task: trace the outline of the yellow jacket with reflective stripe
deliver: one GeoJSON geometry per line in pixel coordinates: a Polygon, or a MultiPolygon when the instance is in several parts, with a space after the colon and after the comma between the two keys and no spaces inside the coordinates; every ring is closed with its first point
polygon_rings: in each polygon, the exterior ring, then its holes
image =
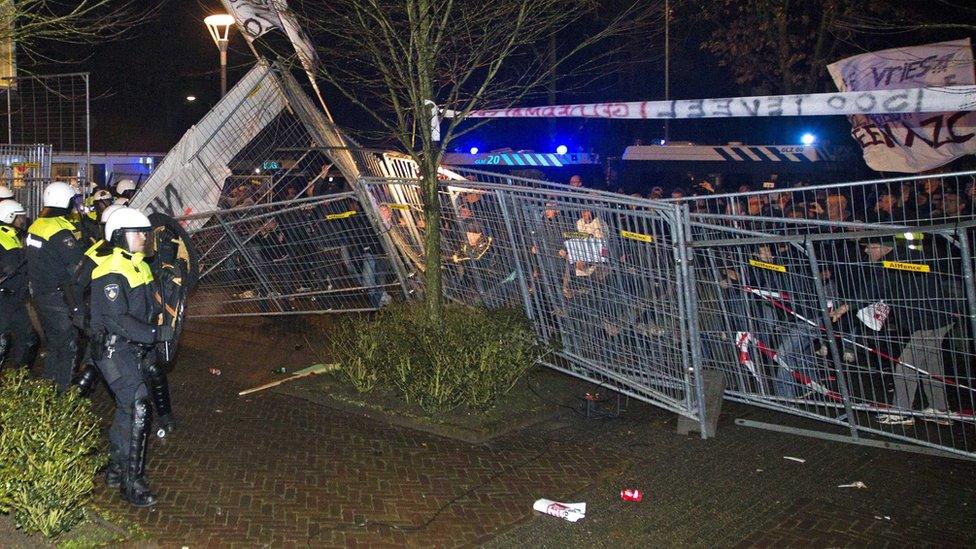
{"type": "Polygon", "coordinates": [[[0,226],[0,248],[7,251],[14,249],[22,248],[22,244],[14,228],[9,226],[0,226]]]}

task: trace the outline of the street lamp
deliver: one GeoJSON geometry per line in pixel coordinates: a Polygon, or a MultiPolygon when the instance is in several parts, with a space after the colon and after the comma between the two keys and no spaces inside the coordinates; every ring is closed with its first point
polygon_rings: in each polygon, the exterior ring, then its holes
{"type": "Polygon", "coordinates": [[[212,37],[220,52],[221,78],[221,98],[227,93],[227,53],[230,28],[234,25],[235,21],[231,15],[225,14],[217,14],[206,17],[204,20],[212,37]]]}

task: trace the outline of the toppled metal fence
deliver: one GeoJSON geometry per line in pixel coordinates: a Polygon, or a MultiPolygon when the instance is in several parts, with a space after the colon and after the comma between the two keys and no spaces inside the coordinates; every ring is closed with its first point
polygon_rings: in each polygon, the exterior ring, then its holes
{"type": "Polygon", "coordinates": [[[201,284],[188,311],[188,315],[213,317],[294,314],[313,312],[349,312],[375,310],[392,298],[391,293],[402,294],[399,278],[383,251],[379,235],[353,193],[340,193],[332,196],[248,206],[190,216],[183,220],[206,219],[206,224],[192,232],[192,239],[200,255],[201,284]]]}
{"type": "MultiPolygon", "coordinates": [[[[476,181],[477,172],[469,172],[469,180],[445,181],[440,193],[442,254],[445,296],[457,302],[495,307],[508,306],[523,308],[534,322],[539,338],[553,347],[556,359],[549,359],[549,366],[604,385],[701,422],[701,391],[695,338],[688,320],[691,284],[684,255],[682,210],[679,206],[638,201],[604,193],[581,192],[544,182],[510,181],[521,185],[476,181]]],[[[416,268],[406,276],[416,280],[422,267],[424,224],[416,179],[365,179],[361,182],[377,204],[383,229],[389,232],[405,263],[416,268]]]]}
{"type": "MultiPolygon", "coordinates": [[[[477,170],[443,170],[439,196],[445,296],[459,303],[521,307],[534,322],[539,338],[553,347],[547,364],[703,423],[704,372],[724,373],[728,398],[848,427],[852,437],[872,432],[974,458],[976,292],[973,288],[976,172],[970,172],[692,198],[676,201],[651,201],[477,170]]],[[[395,297],[422,294],[425,224],[415,165],[405,158],[362,150],[321,115],[287,72],[261,65],[250,74],[256,80],[228,94],[227,105],[202,138],[175,152],[173,172],[153,175],[166,184],[136,201],[181,217],[201,255],[201,281],[189,313],[197,317],[373,311],[395,297]],[[353,189],[343,193],[322,183],[334,165],[353,189]],[[187,215],[177,194],[188,192],[210,208],[187,215]],[[262,168],[272,158],[276,168],[262,168]]]]}
{"type": "Polygon", "coordinates": [[[728,398],[846,426],[854,438],[861,432],[875,433],[971,457],[976,456],[976,420],[974,416],[976,307],[973,286],[973,187],[975,171],[681,200],[691,208],[689,233],[693,250],[699,327],[704,367],[725,373],[728,398]]]}

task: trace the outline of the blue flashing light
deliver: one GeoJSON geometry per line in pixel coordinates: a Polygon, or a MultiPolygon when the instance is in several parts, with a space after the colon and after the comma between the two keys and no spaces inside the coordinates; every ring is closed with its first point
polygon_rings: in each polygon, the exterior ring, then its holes
{"type": "Polygon", "coordinates": [[[568,147],[565,145],[558,145],[556,149],[556,154],[561,155],[566,155],[568,151],[568,147]]]}
{"type": "Polygon", "coordinates": [[[811,133],[806,133],[801,136],[801,143],[806,146],[813,145],[816,141],[816,136],[811,133]]]}
{"type": "Polygon", "coordinates": [[[477,155],[479,152],[479,148],[477,147],[471,147],[469,152],[470,152],[471,155],[477,155]]]}

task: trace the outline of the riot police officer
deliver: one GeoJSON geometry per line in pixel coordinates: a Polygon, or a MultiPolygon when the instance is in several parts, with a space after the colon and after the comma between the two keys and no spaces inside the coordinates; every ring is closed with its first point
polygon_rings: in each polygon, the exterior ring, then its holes
{"type": "MultiPolygon", "coordinates": [[[[66,294],[76,328],[89,337],[88,341],[82,354],[82,365],[80,374],[75,382],[83,396],[89,396],[98,378],[94,360],[91,353],[92,346],[87,304],[89,287],[91,280],[91,273],[105,255],[98,255],[97,251],[104,243],[104,225],[111,214],[123,206],[111,204],[111,198],[109,194],[109,203],[105,208],[99,209],[98,230],[98,237],[85,252],[75,271],[69,290],[66,294]]],[[[107,191],[99,191],[107,194],[107,191]]]]}
{"type": "Polygon", "coordinates": [[[9,354],[16,366],[32,366],[37,351],[38,339],[30,320],[27,309],[28,286],[27,281],[27,270],[21,238],[27,219],[25,210],[21,204],[11,199],[0,201],[0,367],[9,354]]]}
{"type": "Polygon", "coordinates": [[[102,239],[103,213],[113,204],[113,196],[108,190],[100,189],[94,192],[86,202],[86,206],[87,212],[80,216],[78,226],[82,234],[85,245],[94,245],[102,239]]]}
{"type": "MultiPolygon", "coordinates": [[[[92,334],[88,321],[87,302],[93,271],[106,259],[112,256],[105,252],[104,240],[100,239],[86,251],[74,277],[72,288],[72,302],[78,305],[73,309],[73,318],[81,320],[75,324],[90,337],[81,361],[85,367],[76,380],[76,384],[83,395],[88,396],[92,391],[97,380],[97,372],[92,355],[92,334]]],[[[161,439],[168,436],[174,431],[174,422],[167,375],[155,352],[149,352],[144,357],[141,367],[156,415],[157,434],[161,439]]],[[[107,223],[107,219],[116,211],[124,207],[113,203],[104,209],[100,220],[103,227],[107,223]]],[[[162,274],[168,274],[168,270],[162,269],[162,274]]]]}
{"type": "Polygon", "coordinates": [[[133,197],[137,189],[137,187],[134,181],[130,179],[122,179],[116,184],[114,194],[116,198],[116,203],[119,203],[119,200],[124,199],[126,204],[133,197]]]}
{"type": "Polygon", "coordinates": [[[29,227],[25,245],[30,291],[47,340],[47,354],[44,365],[44,376],[53,380],[61,391],[68,390],[77,356],[78,334],[72,322],[65,292],[75,269],[84,251],[80,241],[81,236],[76,227],[68,219],[76,192],[67,183],[53,182],[44,189],[42,200],[43,208],[39,217],[29,227]]]}
{"type": "Polygon", "coordinates": [[[122,208],[111,214],[105,226],[105,243],[94,252],[102,257],[98,266],[93,270],[89,305],[93,338],[93,353],[98,369],[109,385],[115,398],[116,408],[114,420],[110,430],[110,462],[105,476],[108,486],[120,484],[123,499],[136,507],[152,506],[157,500],[145,477],[145,456],[150,410],[147,387],[140,366],[148,353],[153,352],[154,343],[173,339],[173,329],[168,325],[159,325],[160,308],[155,298],[155,283],[149,266],[144,260],[146,254],[153,255],[152,225],[145,215],[133,208],[122,208]]]}

